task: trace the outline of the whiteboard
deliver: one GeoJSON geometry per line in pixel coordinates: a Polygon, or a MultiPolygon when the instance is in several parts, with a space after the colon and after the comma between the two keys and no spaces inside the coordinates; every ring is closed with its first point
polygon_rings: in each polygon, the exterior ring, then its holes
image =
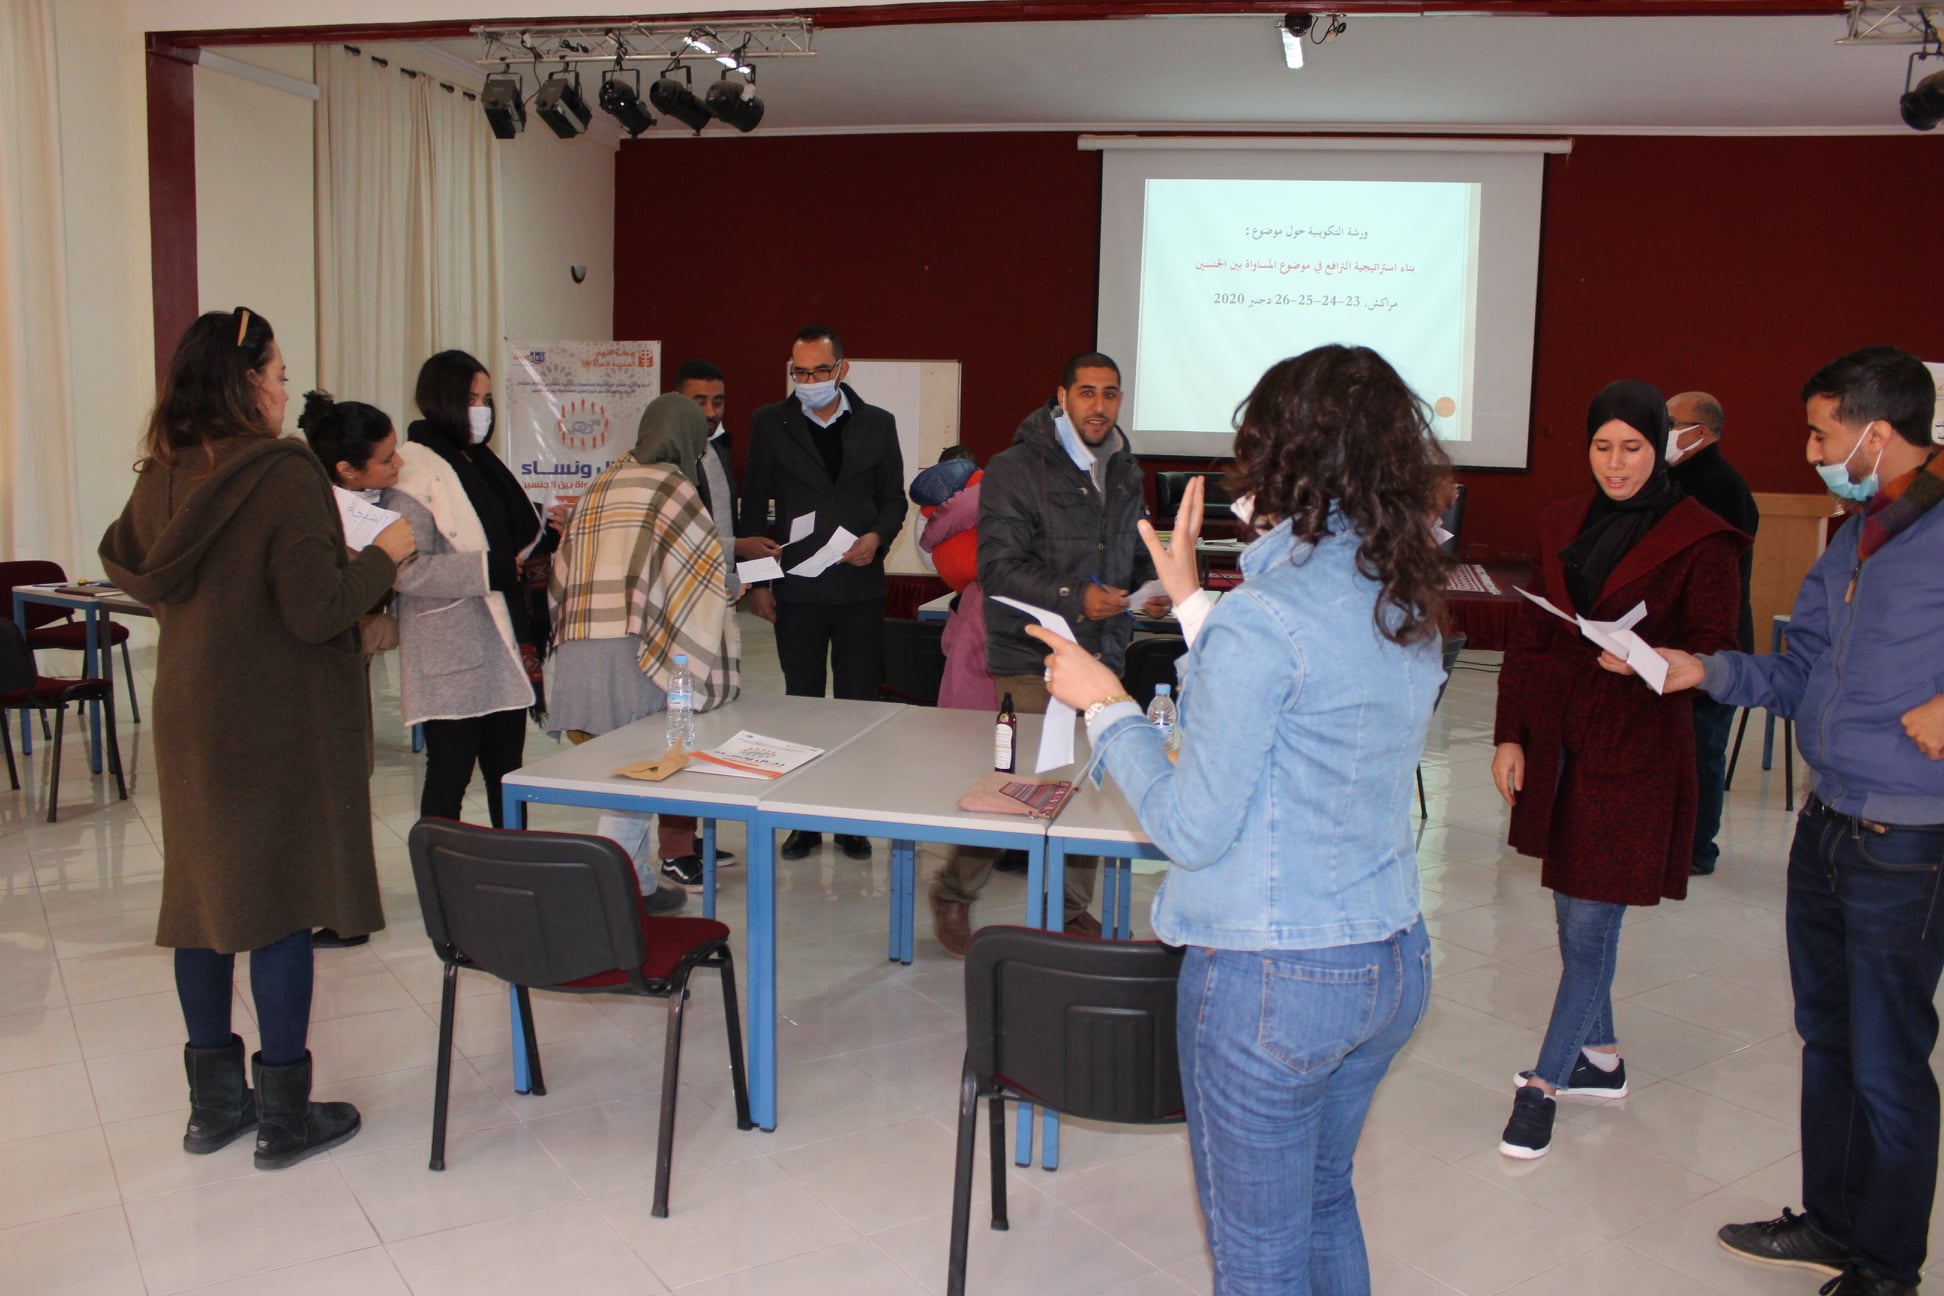
{"type": "MultiPolygon", "coordinates": [[[[928,574],[914,539],[920,519],[918,508],[909,504],[908,487],[917,473],[935,463],[943,449],[959,442],[960,419],[959,402],[961,365],[955,361],[879,360],[851,359],[846,383],[866,402],[889,411],[897,422],[908,508],[906,520],[886,560],[886,571],[902,574],[928,574]]],[[[785,377],[785,397],[791,389],[785,377]]]]}

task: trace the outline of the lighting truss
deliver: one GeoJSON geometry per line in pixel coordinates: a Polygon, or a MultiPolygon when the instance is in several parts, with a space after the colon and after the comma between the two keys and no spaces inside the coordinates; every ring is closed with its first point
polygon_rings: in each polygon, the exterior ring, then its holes
{"type": "Polygon", "coordinates": [[[473,32],[484,48],[477,61],[482,67],[505,67],[531,61],[553,65],[587,63],[614,66],[627,62],[665,64],[673,60],[713,61],[735,70],[751,60],[814,56],[812,23],[806,16],[770,20],[672,24],[635,23],[611,25],[500,27],[474,27],[473,32]]]}
{"type": "Polygon", "coordinates": [[[1848,6],[1848,31],[1838,44],[1890,44],[1923,45],[1935,41],[1937,32],[1944,31],[1944,4],[1879,3],[1874,0],[1857,0],[1848,6]]]}

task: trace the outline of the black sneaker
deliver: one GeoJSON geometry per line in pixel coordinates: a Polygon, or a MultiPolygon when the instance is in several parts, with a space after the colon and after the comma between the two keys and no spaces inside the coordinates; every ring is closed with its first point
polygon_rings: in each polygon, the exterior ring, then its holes
{"type": "Polygon", "coordinates": [[[320,928],[313,931],[313,948],[343,948],[359,946],[369,942],[369,934],[345,936],[329,928],[320,928]]]}
{"type": "Polygon", "coordinates": [[[737,857],[731,852],[724,850],[718,849],[716,853],[716,867],[719,869],[737,866],[737,857]]]}
{"type": "Polygon", "coordinates": [[[1842,1276],[1850,1263],[1850,1252],[1821,1233],[1804,1217],[1785,1207],[1778,1219],[1722,1226],[1716,1234],[1720,1245],[1738,1256],[1765,1263],[1808,1268],[1842,1276]]]}
{"type": "MultiPolygon", "coordinates": [[[[1555,1090],[1558,1096],[1605,1098],[1624,1098],[1629,1092],[1623,1059],[1612,1072],[1602,1071],[1582,1054],[1575,1065],[1566,1086],[1555,1090]]],[[[1533,1075],[1530,1070],[1515,1075],[1515,1089],[1524,1088],[1533,1075]]]]}
{"type": "Polygon", "coordinates": [[[1841,1274],[1819,1287],[1819,1296],[1916,1296],[1917,1290],[1915,1286],[1904,1284],[1854,1263],[1841,1274]]]}
{"type": "Polygon", "coordinates": [[[821,847],[822,837],[820,833],[794,829],[786,838],[780,852],[783,859],[791,861],[803,859],[821,847]]]}
{"type": "Polygon", "coordinates": [[[687,892],[677,886],[658,885],[655,889],[647,893],[644,898],[645,912],[651,916],[662,916],[682,911],[687,903],[687,892]]]}
{"type": "Polygon", "coordinates": [[[699,855],[691,854],[672,859],[666,859],[661,862],[660,871],[663,877],[688,892],[700,892],[704,886],[704,868],[699,855]]]}
{"type": "Polygon", "coordinates": [[[871,857],[871,848],[868,838],[856,835],[836,834],[834,840],[846,857],[855,860],[865,860],[871,857]]]}
{"type": "Polygon", "coordinates": [[[1509,1157],[1524,1160],[1536,1159],[1545,1155],[1549,1148],[1557,1105],[1554,1099],[1535,1086],[1521,1087],[1515,1095],[1513,1112],[1502,1136],[1498,1151],[1509,1157]]]}

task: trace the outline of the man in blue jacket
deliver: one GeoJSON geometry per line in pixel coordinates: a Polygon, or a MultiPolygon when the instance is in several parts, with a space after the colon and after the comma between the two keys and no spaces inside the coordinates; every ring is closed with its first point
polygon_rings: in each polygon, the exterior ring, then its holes
{"type": "Polygon", "coordinates": [[[1933,1000],[1944,965],[1944,731],[1938,653],[1944,638],[1944,503],[1944,460],[1930,440],[1935,388],[1924,364],[1896,347],[1869,347],[1824,366],[1803,388],[1809,430],[1806,457],[1835,495],[1864,505],[1838,532],[1807,576],[1793,608],[1786,654],[1693,656],[1668,649],[1668,689],[1698,686],[1717,700],[1791,717],[1815,784],[1798,821],[1789,860],[1786,928],[1797,1031],[1803,1037],[1801,1125],[1804,1212],[1720,1229],[1721,1245],[1748,1258],[1836,1273],[1831,1296],[1905,1296],[1916,1291],[1925,1256],[1939,1148],[1939,1089],[1928,1062],[1939,1031],[1933,1000]]]}

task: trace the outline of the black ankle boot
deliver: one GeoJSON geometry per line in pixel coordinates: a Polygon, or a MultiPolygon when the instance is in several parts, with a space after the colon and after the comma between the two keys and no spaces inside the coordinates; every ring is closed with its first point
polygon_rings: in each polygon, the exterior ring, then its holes
{"type": "Polygon", "coordinates": [[[258,1169],[271,1170],[289,1167],[312,1155],[344,1143],[358,1132],[361,1121],[357,1109],[349,1103],[311,1103],[312,1060],[308,1050],[300,1062],[284,1066],[266,1066],[258,1052],[250,1060],[255,1081],[258,1133],[254,1163],[258,1169]]]}
{"type": "Polygon", "coordinates": [[[183,1142],[184,1151],[194,1154],[209,1154],[221,1149],[258,1123],[254,1096],[245,1083],[244,1048],[241,1038],[232,1034],[227,1044],[210,1050],[184,1046],[184,1061],[190,1092],[191,1112],[183,1142]]]}

